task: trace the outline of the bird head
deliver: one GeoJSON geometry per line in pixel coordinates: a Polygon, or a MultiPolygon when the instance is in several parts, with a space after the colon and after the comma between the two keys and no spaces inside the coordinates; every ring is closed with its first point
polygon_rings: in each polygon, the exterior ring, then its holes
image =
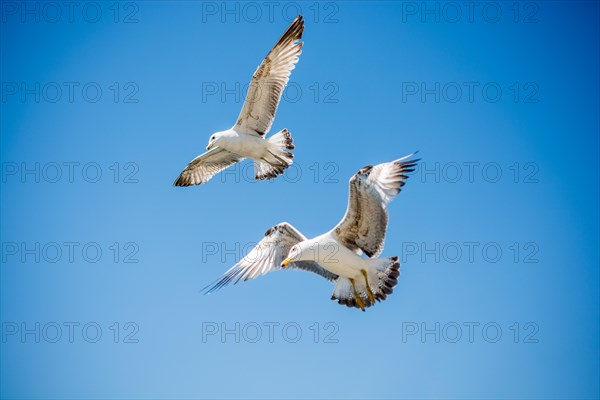
{"type": "Polygon", "coordinates": [[[220,143],[222,140],[222,133],[220,132],[216,132],[218,133],[214,133],[210,138],[207,146],[206,149],[209,150],[219,145],[219,141],[220,143]]]}
{"type": "Polygon", "coordinates": [[[286,258],[282,261],[281,266],[282,268],[287,266],[290,263],[296,261],[301,261],[302,259],[302,252],[301,245],[300,243],[293,246],[292,247],[289,252],[286,258]]]}

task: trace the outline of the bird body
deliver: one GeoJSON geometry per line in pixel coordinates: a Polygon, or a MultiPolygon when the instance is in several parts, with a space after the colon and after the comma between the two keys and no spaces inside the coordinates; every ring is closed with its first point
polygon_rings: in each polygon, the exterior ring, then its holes
{"type": "Polygon", "coordinates": [[[311,239],[298,243],[299,252],[301,256],[294,259],[298,261],[314,261],[333,274],[347,278],[351,278],[355,279],[361,277],[361,269],[371,269],[370,265],[359,255],[355,252],[350,250],[336,239],[331,232],[329,232],[311,239]]]}
{"type": "Polygon", "coordinates": [[[224,274],[219,280],[205,288],[206,293],[211,293],[231,283],[236,283],[257,277],[278,269],[294,268],[313,272],[336,284],[331,298],[341,304],[364,310],[379,301],[385,300],[397,283],[400,265],[397,257],[379,258],[383,250],[388,220],[387,204],[400,192],[408,177],[406,174],[414,171],[417,160],[409,159],[410,155],[394,161],[373,166],[367,166],[358,171],[349,181],[350,190],[346,214],[337,226],[322,235],[309,239],[289,223],[283,222],[274,226],[267,231],[264,238],[241,260],[224,274]]]}
{"type": "Polygon", "coordinates": [[[215,133],[216,138],[213,145],[206,146],[208,151],[214,146],[218,146],[228,151],[239,155],[245,158],[260,159],[268,155],[268,143],[264,138],[239,132],[233,128],[228,130],[215,133]]]}
{"type": "Polygon", "coordinates": [[[263,160],[271,164],[284,164],[291,165],[293,161],[291,153],[284,151],[293,149],[293,143],[286,128],[268,139],[258,136],[238,131],[235,127],[226,131],[217,132],[213,135],[215,138],[207,147],[207,151],[216,146],[245,158],[250,158],[256,161],[263,160]],[[282,135],[288,135],[289,139],[289,143],[280,143],[282,135]]]}

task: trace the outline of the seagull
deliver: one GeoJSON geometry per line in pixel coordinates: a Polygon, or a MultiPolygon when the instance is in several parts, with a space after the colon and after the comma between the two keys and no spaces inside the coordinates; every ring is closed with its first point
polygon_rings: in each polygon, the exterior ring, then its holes
{"type": "Polygon", "coordinates": [[[272,227],[265,233],[265,237],[242,259],[215,282],[203,289],[207,295],[229,284],[252,279],[278,269],[293,268],[313,272],[335,284],[331,298],[340,304],[364,310],[379,301],[385,300],[397,283],[400,265],[397,257],[378,258],[383,250],[388,218],[387,204],[398,194],[408,178],[407,174],[414,171],[418,159],[411,159],[415,153],[396,160],[373,166],[366,166],[358,171],[349,181],[349,197],[347,211],[339,224],[328,232],[310,240],[288,222],[282,222],[272,227]]]}
{"type": "Polygon", "coordinates": [[[266,140],[265,135],[270,131],[282,93],[288,82],[291,73],[299,59],[304,42],[300,42],[304,29],[304,22],[302,16],[298,16],[291,24],[254,72],[241,112],[234,126],[230,129],[214,133],[209,140],[206,152],[191,161],[176,180],[173,186],[189,186],[205,183],[222,170],[246,158],[254,159],[255,177],[259,180],[274,179],[292,164],[293,155],[289,150],[294,149],[293,139],[288,129],[283,129],[266,140]]]}

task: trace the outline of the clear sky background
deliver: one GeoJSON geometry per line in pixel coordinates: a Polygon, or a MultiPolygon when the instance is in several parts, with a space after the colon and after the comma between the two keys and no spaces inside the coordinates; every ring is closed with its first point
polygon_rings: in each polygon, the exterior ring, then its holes
{"type": "Polygon", "coordinates": [[[7,398],[599,398],[599,366],[599,161],[598,2],[547,2],[445,3],[397,2],[247,3],[138,1],[81,3],[2,2],[1,44],[1,316],[0,395],[7,398]],[[393,295],[364,313],[329,300],[333,285],[306,272],[280,272],[203,297],[199,290],[235,263],[274,224],[287,220],[310,237],[334,227],[345,211],[349,178],[364,165],[393,160],[419,149],[422,163],[390,207],[390,221],[384,256],[401,256],[402,274],[393,295]],[[296,140],[295,166],[274,182],[254,182],[248,162],[200,187],[174,188],[171,184],[188,161],[203,151],[211,133],[230,127],[239,113],[245,88],[255,68],[298,12],[306,18],[304,51],[277,114],[273,130],[288,127],[296,140]]]}

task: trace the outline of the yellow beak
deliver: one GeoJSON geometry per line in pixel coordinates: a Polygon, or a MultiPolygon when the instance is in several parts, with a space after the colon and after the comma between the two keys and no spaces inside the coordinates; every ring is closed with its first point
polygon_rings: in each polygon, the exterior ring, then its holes
{"type": "Polygon", "coordinates": [[[214,147],[214,142],[213,144],[212,142],[208,144],[206,148],[206,150],[209,150],[214,147]]]}
{"type": "Polygon", "coordinates": [[[281,264],[282,267],[284,267],[288,265],[291,261],[291,259],[289,258],[287,258],[283,260],[281,264]]]}

